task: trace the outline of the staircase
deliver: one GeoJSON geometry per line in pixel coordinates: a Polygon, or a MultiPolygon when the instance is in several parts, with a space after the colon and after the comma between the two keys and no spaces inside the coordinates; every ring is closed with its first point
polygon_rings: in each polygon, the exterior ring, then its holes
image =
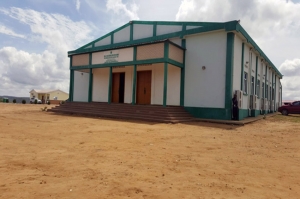
{"type": "Polygon", "coordinates": [[[85,102],[66,102],[66,103],[48,110],[48,111],[57,113],[70,114],[74,114],[90,116],[103,117],[107,118],[128,119],[141,120],[154,122],[173,123],[192,121],[195,119],[182,107],[178,106],[169,106],[165,107],[157,105],[138,105],[124,104],[112,103],[112,104],[97,102],[93,102],[89,103],[85,102]]]}

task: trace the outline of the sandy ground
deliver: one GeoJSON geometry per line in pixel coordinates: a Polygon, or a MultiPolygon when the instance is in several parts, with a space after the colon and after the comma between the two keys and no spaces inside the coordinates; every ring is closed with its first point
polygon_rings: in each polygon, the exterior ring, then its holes
{"type": "Polygon", "coordinates": [[[287,199],[300,198],[300,115],[284,117],[280,115],[243,126],[223,125],[209,123],[165,124],[151,123],[58,115],[40,110],[43,105],[0,104],[0,198],[101,198],[213,198],[217,199],[226,198],[278,198],[287,199]]]}

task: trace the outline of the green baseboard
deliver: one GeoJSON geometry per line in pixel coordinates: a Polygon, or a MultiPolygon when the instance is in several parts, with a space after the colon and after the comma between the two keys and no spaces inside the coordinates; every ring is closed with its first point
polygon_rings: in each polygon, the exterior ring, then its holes
{"type": "Polygon", "coordinates": [[[197,118],[212,119],[226,120],[230,120],[232,119],[231,117],[232,111],[231,109],[219,108],[213,108],[195,107],[184,107],[186,111],[187,111],[192,115],[197,118]]]}

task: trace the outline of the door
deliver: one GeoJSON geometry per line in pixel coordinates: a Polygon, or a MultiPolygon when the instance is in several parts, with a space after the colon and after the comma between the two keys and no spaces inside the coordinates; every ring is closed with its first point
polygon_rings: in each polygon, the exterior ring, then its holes
{"type": "Polygon", "coordinates": [[[151,80],[152,72],[150,71],[138,71],[137,74],[137,90],[136,103],[138,104],[142,104],[146,105],[147,104],[151,104],[151,80]]]}
{"type": "Polygon", "coordinates": [[[115,103],[124,103],[125,85],[125,73],[113,73],[112,76],[112,102],[115,103]]]}

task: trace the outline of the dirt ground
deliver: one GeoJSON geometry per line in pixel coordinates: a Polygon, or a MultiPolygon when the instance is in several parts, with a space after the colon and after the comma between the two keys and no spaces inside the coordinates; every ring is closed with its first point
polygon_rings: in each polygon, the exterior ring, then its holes
{"type": "Polygon", "coordinates": [[[199,122],[180,124],[165,124],[95,118],[88,118],[76,116],[67,116],[41,111],[42,105],[0,104],[0,198],[86,198],[90,199],[97,198],[197,198],[207,199],[236,198],[278,198],[287,199],[300,198],[300,115],[268,117],[257,122],[242,126],[216,124],[199,122]]]}

